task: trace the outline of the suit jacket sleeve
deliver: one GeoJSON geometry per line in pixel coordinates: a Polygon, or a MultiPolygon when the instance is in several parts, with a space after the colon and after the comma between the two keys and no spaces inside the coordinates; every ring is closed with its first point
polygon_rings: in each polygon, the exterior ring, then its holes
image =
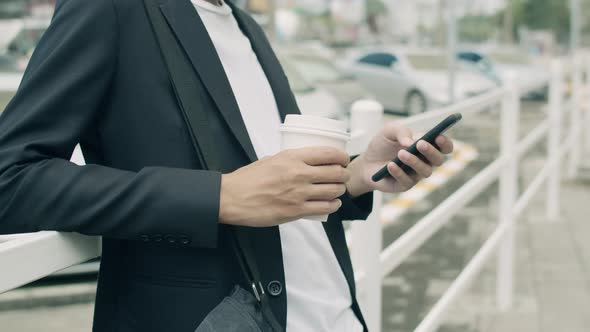
{"type": "Polygon", "coordinates": [[[138,239],[155,234],[185,236],[192,246],[215,247],[217,243],[220,173],[209,171],[155,167],[147,167],[137,172],[125,171],[98,165],[78,166],[68,161],[83,132],[95,123],[116,71],[117,61],[117,14],[112,0],[87,1],[81,0],[59,1],[51,24],[35,50],[20,87],[0,118],[0,234],[17,233],[45,230],[69,231],[122,239],[138,239]]]}
{"type": "Polygon", "coordinates": [[[336,212],[342,220],[365,220],[369,215],[372,211],[373,205],[373,193],[369,192],[358,197],[354,198],[348,193],[340,197],[342,204],[341,208],[336,212]]]}

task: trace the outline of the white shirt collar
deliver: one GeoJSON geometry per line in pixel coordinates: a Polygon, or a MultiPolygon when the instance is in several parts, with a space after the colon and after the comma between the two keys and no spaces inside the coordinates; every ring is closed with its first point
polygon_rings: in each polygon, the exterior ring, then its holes
{"type": "Polygon", "coordinates": [[[221,15],[226,16],[231,14],[232,13],[232,9],[231,8],[226,2],[222,0],[222,4],[221,6],[217,6],[207,1],[203,0],[191,0],[192,3],[196,6],[205,10],[221,15]]]}

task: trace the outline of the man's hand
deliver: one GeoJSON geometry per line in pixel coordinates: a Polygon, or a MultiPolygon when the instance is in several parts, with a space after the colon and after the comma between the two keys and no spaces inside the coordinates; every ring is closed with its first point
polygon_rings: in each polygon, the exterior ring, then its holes
{"type": "Polygon", "coordinates": [[[435,141],[440,151],[432,145],[424,141],[420,141],[417,146],[420,153],[426,157],[428,163],[404,150],[414,143],[413,134],[409,129],[396,123],[390,123],[384,127],[378,135],[373,138],[366,152],[354,160],[348,167],[351,172],[351,178],[346,187],[353,197],[358,196],[370,191],[377,190],[385,192],[400,192],[408,190],[423,178],[429,177],[432,173],[433,166],[439,166],[446,160],[444,155],[453,152],[453,142],[445,136],[438,136],[435,141]],[[376,183],[371,180],[372,175],[384,166],[386,163],[391,176],[376,183]],[[402,162],[414,169],[410,174],[406,174],[401,168],[391,161],[397,155],[402,162]]]}
{"type": "Polygon", "coordinates": [[[346,183],[350,178],[350,172],[345,168],[349,163],[349,156],[343,151],[337,149],[325,147],[315,147],[283,151],[273,156],[264,158],[247,166],[241,168],[231,173],[222,175],[219,219],[220,223],[256,227],[262,227],[271,226],[299,219],[306,216],[328,214],[336,212],[342,204],[338,198],[346,192],[346,183]]]}

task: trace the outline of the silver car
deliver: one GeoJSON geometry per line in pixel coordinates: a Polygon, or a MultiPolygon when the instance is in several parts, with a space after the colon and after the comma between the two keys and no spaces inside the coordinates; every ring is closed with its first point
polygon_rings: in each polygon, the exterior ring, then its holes
{"type": "MultiPolygon", "coordinates": [[[[534,59],[525,53],[514,49],[504,49],[485,52],[473,50],[464,50],[457,53],[457,58],[464,67],[474,71],[479,72],[502,85],[516,83],[526,85],[548,80],[549,76],[547,69],[541,63],[536,63],[534,59]]],[[[548,92],[548,86],[545,85],[536,90],[529,92],[523,97],[533,99],[546,99],[548,92]]]]}
{"type": "Polygon", "coordinates": [[[358,100],[373,97],[352,75],[346,74],[337,67],[330,58],[315,54],[299,52],[289,52],[284,55],[285,59],[292,65],[305,80],[318,87],[327,91],[337,98],[345,111],[349,111],[353,103],[358,100]]]}
{"type": "MultiPolygon", "coordinates": [[[[430,109],[450,104],[448,73],[449,69],[447,57],[443,52],[424,50],[414,50],[410,51],[402,50],[381,49],[376,51],[365,52],[354,55],[344,65],[347,71],[357,77],[360,83],[382,103],[387,111],[400,111],[410,115],[415,115],[430,109]]],[[[458,101],[473,96],[478,95],[497,86],[493,81],[480,74],[457,68],[453,101],[458,101]]]]}
{"type": "Polygon", "coordinates": [[[342,105],[335,96],[328,91],[320,87],[313,84],[305,78],[295,65],[286,56],[280,56],[279,59],[286,74],[300,110],[304,114],[312,115],[335,119],[344,119],[347,115],[342,105]]]}

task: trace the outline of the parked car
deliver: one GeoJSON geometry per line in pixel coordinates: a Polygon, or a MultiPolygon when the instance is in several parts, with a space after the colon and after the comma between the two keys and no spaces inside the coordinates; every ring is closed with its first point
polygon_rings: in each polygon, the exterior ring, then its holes
{"type": "MultiPolygon", "coordinates": [[[[449,69],[447,56],[442,52],[434,50],[405,50],[381,49],[353,55],[344,65],[348,72],[356,76],[364,87],[376,96],[377,100],[383,104],[386,110],[393,111],[402,111],[409,115],[414,115],[424,112],[429,109],[450,104],[448,73],[449,69]]],[[[495,83],[483,75],[470,71],[456,68],[454,102],[473,96],[478,95],[495,87],[495,83]]]]}
{"type": "MultiPolygon", "coordinates": [[[[526,85],[530,83],[540,82],[548,79],[549,75],[546,68],[525,53],[512,49],[501,49],[493,51],[485,52],[470,50],[466,50],[458,52],[457,57],[463,67],[483,74],[499,84],[507,84],[516,83],[526,85]]],[[[543,99],[547,98],[548,90],[548,86],[544,85],[538,89],[528,93],[523,97],[534,99],[543,99]]]]}
{"type": "Polygon", "coordinates": [[[284,54],[284,59],[308,82],[313,85],[330,93],[339,100],[344,112],[348,112],[352,104],[357,100],[372,97],[370,93],[350,74],[346,74],[333,64],[331,59],[318,55],[300,52],[289,52],[284,54]]]}
{"type": "Polygon", "coordinates": [[[280,60],[293,92],[300,110],[304,114],[312,115],[336,119],[343,119],[346,115],[338,99],[321,87],[315,86],[304,78],[304,77],[287,57],[280,56],[280,60]]]}

